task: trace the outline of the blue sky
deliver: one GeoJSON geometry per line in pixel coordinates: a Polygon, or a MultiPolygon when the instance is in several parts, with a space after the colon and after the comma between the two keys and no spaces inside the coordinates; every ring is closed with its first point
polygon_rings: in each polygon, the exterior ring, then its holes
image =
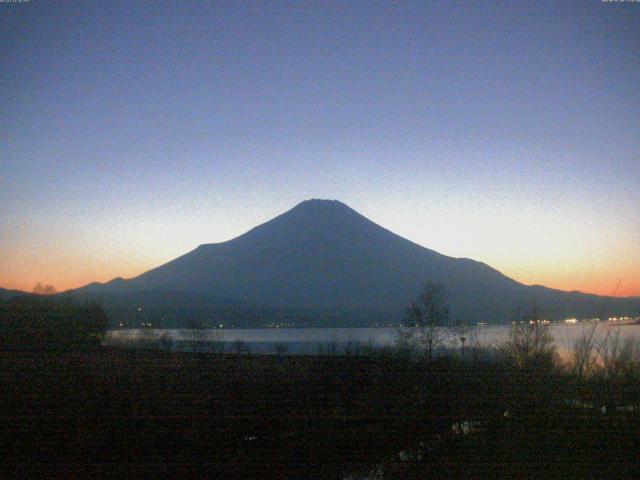
{"type": "Polygon", "coordinates": [[[609,294],[621,279],[620,294],[640,294],[640,4],[529,1],[507,2],[44,2],[0,4],[0,267],[0,286],[30,289],[40,280],[63,289],[117,276],[132,277],[204,243],[227,240],[309,198],[337,198],[383,226],[441,253],[484,261],[520,281],[609,294]]]}

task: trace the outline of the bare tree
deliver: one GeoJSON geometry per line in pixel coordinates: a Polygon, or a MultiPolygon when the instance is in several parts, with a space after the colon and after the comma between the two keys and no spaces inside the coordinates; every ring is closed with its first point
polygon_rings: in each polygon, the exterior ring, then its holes
{"type": "MultiPolygon", "coordinates": [[[[611,378],[616,376],[616,373],[624,363],[623,371],[633,367],[634,356],[636,365],[640,364],[640,345],[632,340],[620,346],[619,330],[613,332],[610,326],[601,342],[597,342],[596,330],[599,324],[595,323],[574,342],[570,354],[570,365],[572,374],[580,380],[584,380],[597,373],[603,373],[611,378]]],[[[607,318],[606,313],[611,302],[618,290],[622,280],[620,279],[612,293],[602,305],[597,316],[601,323],[607,318]]]]}
{"type": "Polygon", "coordinates": [[[164,351],[171,351],[172,346],[173,342],[170,336],[166,333],[165,333],[160,336],[158,340],[159,348],[164,351]]]}
{"type": "Polygon", "coordinates": [[[620,337],[620,327],[610,326],[607,330],[605,336],[598,345],[598,354],[600,358],[600,366],[604,375],[607,379],[617,379],[633,373],[636,371],[640,362],[640,344],[638,340],[634,338],[628,338],[623,342],[620,337]]]}
{"type": "Polygon", "coordinates": [[[581,336],[575,340],[571,348],[569,356],[569,364],[571,372],[577,379],[584,380],[592,374],[596,370],[597,364],[596,331],[598,324],[594,322],[589,329],[583,331],[581,336]]]}
{"type": "Polygon", "coordinates": [[[203,350],[206,344],[207,336],[207,327],[205,323],[201,321],[192,319],[188,323],[188,328],[183,330],[183,335],[186,336],[188,344],[189,344],[193,352],[199,352],[203,350]]]}
{"type": "Polygon", "coordinates": [[[448,323],[450,311],[446,289],[444,285],[429,282],[425,286],[421,293],[415,301],[413,301],[407,310],[405,325],[413,329],[406,340],[409,344],[414,344],[420,346],[425,350],[428,360],[431,361],[435,350],[445,339],[445,333],[442,328],[448,323]]]}
{"type": "Polygon", "coordinates": [[[516,321],[513,324],[512,329],[507,339],[502,343],[496,347],[498,355],[512,362],[521,367],[533,365],[552,365],[556,356],[556,349],[553,342],[553,338],[546,325],[542,322],[539,308],[535,304],[532,313],[530,317],[525,317],[523,323],[516,321]]]}
{"type": "Polygon", "coordinates": [[[39,281],[33,289],[33,293],[40,295],[53,295],[57,293],[57,291],[55,287],[49,284],[44,284],[44,285],[41,283],[39,281]]]}
{"type": "Polygon", "coordinates": [[[409,327],[403,326],[398,328],[396,332],[395,346],[397,351],[400,355],[409,357],[413,355],[417,347],[417,343],[415,331],[409,327]]]}
{"type": "Polygon", "coordinates": [[[220,354],[224,352],[225,346],[224,336],[222,332],[216,331],[210,334],[207,338],[209,348],[209,352],[215,354],[220,354]]]}
{"type": "Polygon", "coordinates": [[[489,344],[487,340],[485,331],[480,332],[479,329],[474,329],[470,332],[468,341],[469,343],[469,348],[472,361],[476,362],[480,360],[484,356],[486,356],[490,349],[489,344]],[[482,333],[482,336],[479,334],[482,333]]]}
{"type": "Polygon", "coordinates": [[[159,348],[158,339],[156,335],[156,331],[150,323],[143,322],[139,331],[139,341],[141,348],[145,349],[154,350],[159,348]]]}

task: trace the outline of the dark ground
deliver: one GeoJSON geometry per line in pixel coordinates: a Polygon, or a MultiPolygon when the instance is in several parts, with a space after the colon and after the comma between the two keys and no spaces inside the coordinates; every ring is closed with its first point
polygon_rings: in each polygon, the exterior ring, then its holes
{"type": "MultiPolygon", "coordinates": [[[[99,350],[80,352],[58,351],[0,351],[0,452],[4,476],[43,478],[129,477],[290,478],[356,478],[381,466],[386,478],[640,478],[640,413],[623,412],[610,405],[607,414],[600,413],[598,399],[613,386],[577,390],[566,377],[544,367],[517,370],[500,364],[441,360],[430,363],[409,361],[402,356],[281,356],[215,355],[172,352],[99,350]],[[578,396],[591,402],[595,408],[576,408],[566,402],[578,396]],[[463,434],[465,420],[474,422],[470,432],[463,434]]],[[[614,398],[637,401],[636,390],[627,386],[614,398]]]]}

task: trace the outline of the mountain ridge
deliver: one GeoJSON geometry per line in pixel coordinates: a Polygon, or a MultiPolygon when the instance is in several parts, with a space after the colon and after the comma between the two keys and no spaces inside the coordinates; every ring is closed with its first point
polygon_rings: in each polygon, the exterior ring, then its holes
{"type": "Polygon", "coordinates": [[[405,308],[426,282],[444,283],[448,288],[454,320],[504,322],[518,309],[527,310],[535,301],[551,319],[569,316],[595,316],[601,308],[595,305],[607,303],[617,312],[640,311],[633,298],[619,299],[525,285],[510,278],[485,263],[471,259],[450,257],[410,241],[375,223],[339,201],[310,199],[228,241],[204,244],[166,263],[127,280],[117,278],[102,285],[94,283],[68,292],[74,294],[132,294],[136,292],[179,292],[204,296],[214,299],[231,299],[242,304],[286,310],[323,311],[368,311],[400,321],[405,308]]]}

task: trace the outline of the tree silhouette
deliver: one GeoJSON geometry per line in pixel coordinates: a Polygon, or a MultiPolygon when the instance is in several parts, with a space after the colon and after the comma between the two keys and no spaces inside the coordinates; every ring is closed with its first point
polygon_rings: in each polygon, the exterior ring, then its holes
{"type": "Polygon", "coordinates": [[[34,296],[23,296],[13,298],[0,308],[0,344],[3,348],[70,349],[82,348],[98,345],[108,324],[108,320],[104,311],[99,304],[93,303],[79,305],[66,298],[34,296]]]}
{"type": "Polygon", "coordinates": [[[553,338],[547,326],[543,323],[540,309],[534,304],[530,315],[525,315],[521,321],[516,315],[516,319],[512,324],[511,330],[506,340],[497,346],[497,353],[504,359],[511,362],[520,367],[525,367],[533,365],[552,365],[556,354],[556,349],[553,342],[553,338]]]}
{"type": "Polygon", "coordinates": [[[35,285],[33,289],[33,293],[40,295],[53,295],[57,293],[57,291],[55,287],[49,284],[43,284],[39,282],[35,285]]]}
{"type": "Polygon", "coordinates": [[[428,282],[424,287],[418,298],[411,303],[407,310],[405,325],[414,329],[411,333],[411,341],[424,348],[430,362],[433,357],[434,350],[443,342],[445,335],[441,327],[445,326],[449,320],[450,311],[446,289],[444,285],[428,282]]]}

